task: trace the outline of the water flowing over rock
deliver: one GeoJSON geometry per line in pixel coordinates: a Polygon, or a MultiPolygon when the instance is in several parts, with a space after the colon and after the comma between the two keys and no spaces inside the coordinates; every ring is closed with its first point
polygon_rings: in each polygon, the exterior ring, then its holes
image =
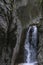
{"type": "Polygon", "coordinates": [[[37,54],[38,42],[38,38],[37,40],[38,36],[38,30],[36,26],[30,26],[27,32],[25,41],[20,47],[19,54],[18,55],[18,59],[17,57],[15,65],[17,62],[18,65],[24,63],[24,64],[27,63],[26,65],[36,65],[37,62],[38,64],[37,58],[37,54]]]}
{"type": "MultiPolygon", "coordinates": [[[[36,26],[38,27],[38,31],[39,31],[39,38],[40,40],[39,40],[39,47],[42,47],[38,50],[38,60],[40,64],[40,60],[41,60],[41,62],[43,62],[42,60],[43,60],[43,47],[42,46],[43,46],[43,0],[0,0],[0,65],[14,65],[15,61],[18,55],[19,49],[20,48],[20,44],[22,46],[22,45],[25,42],[26,43],[26,40],[24,40],[26,38],[27,39],[27,37],[30,39],[26,34],[28,34],[28,31],[27,30],[30,25],[33,25],[33,26],[35,25],[36,26]],[[41,48],[42,51],[40,51],[41,48]],[[39,52],[41,52],[39,53],[39,52]],[[27,33],[26,32],[27,32],[27,33]],[[41,35],[42,34],[42,35],[41,35]],[[21,43],[22,43],[22,44],[21,43]]],[[[31,53],[36,51],[34,51],[35,49],[33,50],[33,47],[30,44],[31,48],[29,49],[31,51],[31,53]],[[33,51],[31,51],[31,50],[33,50],[33,51]],[[31,48],[32,48],[32,49],[31,48]]],[[[33,62],[32,60],[33,57],[30,59],[33,62]]],[[[32,42],[34,42],[32,38],[32,42]]],[[[25,47],[25,44],[24,47],[25,47]]],[[[31,36],[31,35],[29,34],[31,36]]],[[[26,52],[27,53],[27,51],[26,52]]],[[[34,27],[33,27],[34,28],[34,27]]],[[[32,34],[33,34],[33,33],[32,34]]],[[[29,41],[30,42],[30,41],[29,41]]],[[[37,43],[37,42],[36,42],[37,43]]],[[[23,51],[24,51],[24,50],[23,51]]],[[[36,54],[36,53],[35,54],[36,54]]],[[[27,62],[27,61],[26,61],[27,62]]],[[[43,65],[43,64],[42,64],[43,65]]]]}

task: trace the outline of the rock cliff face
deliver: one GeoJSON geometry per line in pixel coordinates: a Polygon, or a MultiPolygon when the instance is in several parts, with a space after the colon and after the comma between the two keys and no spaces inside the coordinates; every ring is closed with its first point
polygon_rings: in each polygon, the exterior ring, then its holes
{"type": "Polygon", "coordinates": [[[39,65],[43,65],[43,1],[42,3],[43,0],[0,0],[0,65],[14,65],[15,59],[19,51],[19,47],[21,43],[23,43],[25,38],[26,32],[29,26],[32,25],[36,25],[38,28],[39,32],[39,36],[38,51],[38,57],[39,65]]]}

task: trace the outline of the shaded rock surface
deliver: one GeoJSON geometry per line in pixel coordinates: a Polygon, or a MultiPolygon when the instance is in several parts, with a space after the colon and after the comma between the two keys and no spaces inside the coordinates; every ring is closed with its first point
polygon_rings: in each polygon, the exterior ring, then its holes
{"type": "Polygon", "coordinates": [[[26,31],[23,30],[25,29],[25,30],[31,25],[37,25],[39,30],[39,44],[38,48],[39,46],[38,53],[38,57],[39,65],[43,65],[43,4],[42,6],[43,2],[42,3],[43,0],[0,0],[0,65],[14,65],[15,59],[18,53],[20,44],[23,42],[24,42],[25,35],[26,35],[26,31]],[[25,32],[25,34],[23,33],[25,32]]]}

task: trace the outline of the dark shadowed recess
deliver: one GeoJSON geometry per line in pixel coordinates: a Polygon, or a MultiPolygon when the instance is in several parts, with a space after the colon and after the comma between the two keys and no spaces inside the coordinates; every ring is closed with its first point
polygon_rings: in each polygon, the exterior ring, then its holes
{"type": "Polygon", "coordinates": [[[23,58],[24,60],[24,44],[26,36],[27,30],[28,29],[24,29],[22,32],[20,45],[19,51],[17,57],[15,61],[15,64],[18,63],[24,62],[23,58]],[[18,58],[19,56],[19,60],[18,58]]]}

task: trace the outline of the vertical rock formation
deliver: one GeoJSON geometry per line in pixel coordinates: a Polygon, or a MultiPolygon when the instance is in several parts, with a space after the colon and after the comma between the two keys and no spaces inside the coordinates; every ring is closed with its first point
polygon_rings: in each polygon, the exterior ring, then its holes
{"type": "MultiPolygon", "coordinates": [[[[19,47],[21,43],[20,44],[22,32],[23,29],[29,26],[29,25],[34,23],[35,25],[36,23],[40,24],[40,19],[43,15],[42,13],[40,13],[43,12],[43,11],[41,11],[41,2],[42,2],[42,9],[43,7],[43,2],[41,1],[43,1],[43,0],[33,0],[34,1],[30,0],[0,0],[0,65],[14,65],[15,59],[19,51],[19,47]]],[[[41,27],[43,30],[43,24],[41,21],[42,26],[41,24],[42,27],[41,27]]],[[[42,41],[43,36],[41,39],[42,41]]],[[[43,41],[39,42],[42,43],[42,42],[43,41]]],[[[40,54],[39,55],[40,57],[40,54]]]]}

